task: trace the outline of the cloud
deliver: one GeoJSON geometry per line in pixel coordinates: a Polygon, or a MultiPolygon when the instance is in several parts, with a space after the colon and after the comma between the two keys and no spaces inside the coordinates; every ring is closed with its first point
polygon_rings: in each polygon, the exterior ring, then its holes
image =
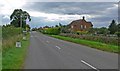
{"type": "Polygon", "coordinates": [[[26,3],[26,1],[24,0],[1,0],[0,3],[0,8],[1,12],[0,10],[0,15],[10,15],[13,11],[13,10],[18,8],[22,8],[22,5],[23,7],[26,3]]]}
{"type": "Polygon", "coordinates": [[[118,2],[120,0],[28,0],[28,2],[118,2]]]}
{"type": "MultiPolygon", "coordinates": [[[[11,6],[6,4],[8,3],[2,4],[1,3],[2,8],[1,6],[0,9],[2,9],[2,13],[1,14],[5,16],[3,18],[8,20],[8,17],[7,19],[6,15],[10,15],[16,7],[17,8],[22,8],[22,9],[27,11],[31,16],[32,20],[31,23],[31,27],[38,27],[48,25],[48,26],[52,26],[58,24],[60,21],[63,24],[69,24],[71,21],[76,20],[82,18],[82,16],[85,16],[87,21],[91,21],[95,27],[108,26],[109,22],[113,19],[117,20],[118,15],[117,14],[118,11],[117,11],[118,6],[116,2],[29,2],[25,1],[22,3],[18,3],[20,4],[22,4],[15,7],[14,6],[10,7],[11,6]]],[[[92,0],[94,1],[96,0],[92,0]]],[[[5,23],[5,20],[4,21],[5,23]]]]}
{"type": "MultiPolygon", "coordinates": [[[[56,21],[61,22],[59,21],[63,21],[63,20],[68,22],[68,24],[73,20],[79,19],[83,16],[86,16],[86,19],[92,22],[93,22],[94,26],[97,27],[103,26],[107,26],[112,19],[118,20],[117,19],[117,14],[118,10],[117,12],[118,5],[116,3],[110,2],[66,2],[68,3],[64,2],[36,2],[34,3],[30,3],[26,6],[24,7],[27,9],[31,11],[32,12],[30,12],[32,16],[37,17],[41,17],[45,18],[43,19],[44,23],[46,21],[50,21],[48,22],[52,21],[54,23],[56,21]],[[37,12],[34,12],[35,11],[37,12]]],[[[64,24],[66,23],[64,22],[63,22],[64,24]]]]}
{"type": "Polygon", "coordinates": [[[82,13],[87,14],[85,13],[89,14],[98,13],[101,11],[103,11],[107,8],[109,8],[113,7],[112,4],[114,3],[106,2],[108,3],[100,2],[66,2],[68,3],[64,2],[36,2],[34,3],[29,3],[26,5],[25,6],[26,9],[38,11],[48,13],[64,14],[84,14],[82,13]]]}

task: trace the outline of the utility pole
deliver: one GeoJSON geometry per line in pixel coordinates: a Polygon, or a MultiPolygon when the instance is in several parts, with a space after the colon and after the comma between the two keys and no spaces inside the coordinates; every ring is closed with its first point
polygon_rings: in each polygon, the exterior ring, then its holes
{"type": "MultiPolygon", "coordinates": [[[[20,36],[22,33],[22,13],[20,16],[20,36]]],[[[20,40],[16,42],[16,47],[18,48],[22,46],[21,41],[22,40],[20,40]]]]}

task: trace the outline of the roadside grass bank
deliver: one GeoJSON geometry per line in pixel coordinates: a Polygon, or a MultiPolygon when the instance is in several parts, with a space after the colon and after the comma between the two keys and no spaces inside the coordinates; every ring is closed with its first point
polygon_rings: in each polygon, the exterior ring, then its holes
{"type": "Polygon", "coordinates": [[[118,46],[109,44],[105,44],[105,43],[98,42],[87,40],[80,39],[76,38],[67,37],[58,35],[49,35],[51,36],[55,38],[56,38],[67,41],[73,42],[79,44],[85,45],[91,47],[91,48],[95,48],[101,50],[115,53],[119,53],[118,46]]]}
{"type": "Polygon", "coordinates": [[[22,39],[22,35],[15,35],[6,39],[3,38],[2,43],[2,53],[6,53],[10,48],[14,48],[11,46],[14,46],[16,42],[17,41],[22,39]]]}
{"type": "Polygon", "coordinates": [[[0,71],[2,70],[2,42],[0,38],[0,71]]]}
{"type": "Polygon", "coordinates": [[[8,45],[7,43],[3,44],[6,45],[1,48],[5,47],[4,48],[2,51],[3,51],[2,54],[2,67],[3,71],[5,69],[21,69],[23,65],[26,55],[27,49],[30,43],[29,39],[30,37],[29,33],[28,35],[27,33],[27,39],[26,40],[22,40],[22,36],[20,36],[17,38],[17,36],[13,38],[8,39],[5,41],[8,41],[8,45]],[[17,40],[20,39],[21,39],[22,45],[22,47],[18,48],[16,48],[15,44],[16,40],[17,40]]]}

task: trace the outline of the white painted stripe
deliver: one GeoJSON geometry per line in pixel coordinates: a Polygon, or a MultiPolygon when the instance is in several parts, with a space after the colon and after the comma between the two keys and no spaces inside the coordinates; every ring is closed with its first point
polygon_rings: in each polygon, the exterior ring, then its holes
{"type": "Polygon", "coordinates": [[[56,48],[61,49],[59,46],[56,46],[56,48]]]}
{"type": "Polygon", "coordinates": [[[48,43],[49,43],[49,41],[45,41],[48,43]]]}
{"type": "Polygon", "coordinates": [[[101,71],[99,70],[95,67],[91,65],[83,60],[80,61],[93,69],[97,70],[95,71],[101,71]]]}
{"type": "Polygon", "coordinates": [[[31,37],[33,37],[32,35],[31,37]]]}

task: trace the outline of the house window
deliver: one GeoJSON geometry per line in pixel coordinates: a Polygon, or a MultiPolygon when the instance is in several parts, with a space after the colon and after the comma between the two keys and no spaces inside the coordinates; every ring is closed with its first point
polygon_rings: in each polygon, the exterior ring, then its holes
{"type": "Polygon", "coordinates": [[[86,25],[84,27],[86,30],[86,25]]]}
{"type": "Polygon", "coordinates": [[[83,25],[81,25],[80,28],[83,29],[83,25]]]}
{"type": "Polygon", "coordinates": [[[70,27],[73,28],[73,26],[70,27]]]}

